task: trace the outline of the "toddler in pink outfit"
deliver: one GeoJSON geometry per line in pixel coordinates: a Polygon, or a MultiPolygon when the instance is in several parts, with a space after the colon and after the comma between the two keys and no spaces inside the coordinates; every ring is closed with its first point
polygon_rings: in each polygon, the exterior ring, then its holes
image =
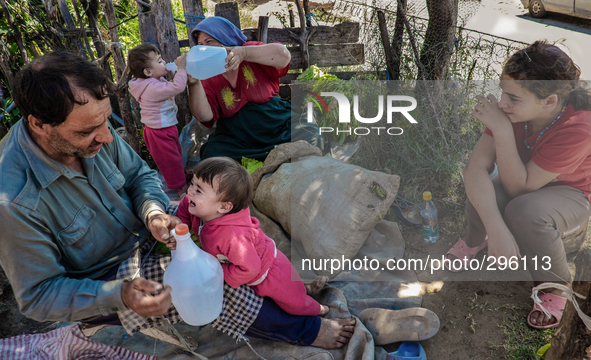
{"type": "Polygon", "coordinates": [[[299,276],[287,257],[276,248],[274,241],[263,233],[256,218],[250,216],[249,206],[253,195],[251,178],[245,168],[230,158],[213,157],[201,161],[195,168],[192,182],[187,195],[180,203],[176,214],[182,222],[189,225],[198,236],[203,250],[217,257],[222,264],[224,279],[231,287],[236,288],[244,284],[251,286],[258,295],[272,298],[284,311],[294,315],[321,316],[328,314],[329,308],[320,304],[307,294],[306,288],[299,276]]]}
{"type": "Polygon", "coordinates": [[[158,48],[150,43],[143,43],[129,51],[128,64],[130,71],[134,78],[129,83],[130,92],[141,106],[141,120],[144,125],[143,137],[147,148],[164,178],[168,188],[177,190],[179,196],[183,196],[188,187],[182,162],[182,156],[177,127],[177,113],[178,109],[173,97],[184,91],[187,83],[186,62],[185,54],[175,60],[178,69],[172,81],[168,81],[163,77],[169,74],[158,48]]]}

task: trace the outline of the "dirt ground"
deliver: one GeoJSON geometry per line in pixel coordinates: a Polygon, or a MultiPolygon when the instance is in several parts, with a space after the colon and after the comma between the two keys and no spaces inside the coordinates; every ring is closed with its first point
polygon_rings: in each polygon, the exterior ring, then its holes
{"type": "MultiPolygon", "coordinates": [[[[421,343],[429,359],[472,359],[476,360],[495,359],[511,359],[516,358],[504,350],[510,340],[504,330],[511,326],[525,327],[525,320],[534,302],[530,299],[532,283],[528,281],[429,281],[429,274],[418,274],[425,290],[423,297],[422,306],[435,312],[440,317],[440,330],[434,337],[421,343]]],[[[459,236],[444,235],[434,244],[425,245],[420,229],[405,237],[407,247],[405,258],[424,259],[430,254],[441,257],[453,244],[459,236]]],[[[533,353],[524,358],[535,359],[533,353]]],[[[477,258],[481,258],[485,252],[481,252],[477,258]]]]}

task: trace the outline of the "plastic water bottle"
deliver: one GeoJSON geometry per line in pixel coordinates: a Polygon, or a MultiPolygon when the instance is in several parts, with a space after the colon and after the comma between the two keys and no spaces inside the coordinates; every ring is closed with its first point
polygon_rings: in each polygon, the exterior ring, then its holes
{"type": "Polygon", "coordinates": [[[433,202],[431,193],[427,191],[423,193],[423,200],[421,214],[423,226],[424,241],[434,243],[439,239],[439,232],[437,216],[437,210],[433,202]]]}
{"type": "Polygon", "coordinates": [[[226,49],[223,47],[198,45],[191,48],[187,55],[186,59],[187,63],[186,68],[187,73],[194,78],[201,80],[207,79],[226,72],[225,64],[226,65],[225,60],[227,56],[226,49]]]}
{"type": "Polygon", "coordinates": [[[192,240],[187,224],[179,224],[171,233],[177,241],[176,250],[172,250],[172,259],[164,274],[164,284],[171,286],[172,302],[183,320],[190,325],[200,326],[211,322],[217,318],[221,312],[223,301],[223,269],[216,258],[200,249],[192,240]]]}
{"type": "Polygon", "coordinates": [[[165,68],[173,73],[173,75],[175,74],[178,69],[178,67],[174,62],[170,62],[165,65],[165,68]]]}

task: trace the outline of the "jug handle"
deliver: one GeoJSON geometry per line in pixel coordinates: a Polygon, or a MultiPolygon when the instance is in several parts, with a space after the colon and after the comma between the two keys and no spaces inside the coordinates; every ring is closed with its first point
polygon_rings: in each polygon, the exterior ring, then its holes
{"type": "MultiPolygon", "coordinates": [[[[172,229],[170,232],[170,238],[173,238],[174,239],[176,235],[175,229],[172,229]]],[[[175,254],[176,250],[171,250],[171,260],[173,259],[175,254]]]]}

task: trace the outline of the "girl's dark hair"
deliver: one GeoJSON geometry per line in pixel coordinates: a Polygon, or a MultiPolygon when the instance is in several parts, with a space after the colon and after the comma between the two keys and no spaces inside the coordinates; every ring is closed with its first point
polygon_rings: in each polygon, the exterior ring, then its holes
{"type": "Polygon", "coordinates": [[[128,64],[131,74],[136,78],[147,78],[143,71],[150,66],[151,56],[152,52],[160,56],[161,53],[158,47],[151,43],[142,43],[129,51],[128,56],[128,64]]]}
{"type": "Polygon", "coordinates": [[[12,94],[14,101],[26,122],[30,114],[44,123],[53,126],[57,126],[64,122],[73,109],[75,105],[83,105],[87,103],[80,95],[80,93],[88,94],[98,100],[106,99],[114,92],[114,84],[101,68],[78,55],[65,51],[56,51],[44,55],[34,60],[21,69],[16,76],[12,94]]]}
{"type": "Polygon", "coordinates": [[[233,207],[229,214],[235,213],[248,207],[253,197],[253,188],[252,179],[247,170],[236,161],[227,157],[212,157],[201,161],[196,165],[193,171],[195,177],[208,184],[214,188],[218,196],[218,200],[222,202],[231,202],[233,207]],[[217,189],[215,189],[214,182],[217,181],[217,189]]]}
{"type": "Polygon", "coordinates": [[[527,47],[516,52],[506,60],[503,69],[503,74],[519,82],[522,87],[536,95],[539,99],[543,99],[552,94],[556,94],[564,105],[573,104],[575,110],[591,110],[591,94],[587,88],[585,82],[580,80],[580,69],[567,54],[555,45],[542,41],[537,41],[527,47]]]}

